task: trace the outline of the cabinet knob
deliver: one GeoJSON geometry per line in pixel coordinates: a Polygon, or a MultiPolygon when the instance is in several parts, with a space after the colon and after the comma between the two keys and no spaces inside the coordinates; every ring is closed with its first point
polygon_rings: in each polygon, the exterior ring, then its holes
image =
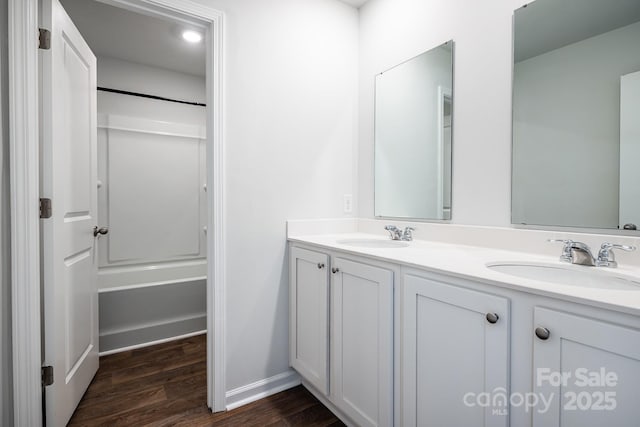
{"type": "Polygon", "coordinates": [[[542,340],[546,340],[549,338],[550,334],[550,333],[549,329],[542,327],[537,327],[535,330],[535,334],[538,338],[542,340]]]}
{"type": "Polygon", "coordinates": [[[323,269],[325,266],[325,264],[323,263],[318,263],[317,265],[318,269],[323,269]]]}
{"type": "Polygon", "coordinates": [[[490,324],[494,324],[498,322],[499,318],[499,315],[495,313],[487,313],[486,315],[486,319],[490,324]]]}
{"type": "Polygon", "coordinates": [[[339,268],[334,268],[336,267],[332,268],[332,273],[335,274],[339,272],[340,271],[339,268]]]}

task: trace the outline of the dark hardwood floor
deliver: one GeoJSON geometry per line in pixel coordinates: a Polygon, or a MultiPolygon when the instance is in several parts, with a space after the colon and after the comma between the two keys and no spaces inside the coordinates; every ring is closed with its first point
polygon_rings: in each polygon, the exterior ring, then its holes
{"type": "Polygon", "coordinates": [[[229,412],[210,414],[206,404],[206,337],[202,335],[165,344],[119,353],[101,358],[99,371],[84,396],[68,426],[277,426],[344,426],[341,422],[309,392],[300,386],[277,394],[229,412]]]}

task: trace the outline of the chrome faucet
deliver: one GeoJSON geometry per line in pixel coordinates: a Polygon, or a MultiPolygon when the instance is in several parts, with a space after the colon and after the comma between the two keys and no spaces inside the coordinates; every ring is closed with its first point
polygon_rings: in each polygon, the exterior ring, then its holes
{"type": "Polygon", "coordinates": [[[564,240],[549,239],[548,242],[559,242],[564,244],[560,261],[585,266],[596,266],[596,261],[588,245],[584,243],[571,240],[570,239],[564,240]]]}
{"type": "Polygon", "coordinates": [[[609,267],[613,268],[617,267],[617,263],[615,260],[615,256],[612,249],[618,249],[626,251],[635,251],[637,248],[633,246],[614,244],[606,242],[601,245],[601,247],[595,264],[599,267],[609,267]]]}
{"type": "Polygon", "coordinates": [[[412,232],[416,229],[412,227],[405,227],[405,228],[402,235],[401,240],[406,241],[412,241],[413,239],[413,237],[412,232]]]}
{"type": "Polygon", "coordinates": [[[397,226],[393,225],[387,225],[386,227],[385,225],[385,230],[389,232],[391,240],[400,240],[402,236],[402,232],[397,226]]]}
{"type": "Polygon", "coordinates": [[[405,227],[404,231],[400,229],[394,225],[387,225],[384,230],[388,231],[392,240],[411,241],[413,240],[412,232],[416,229],[412,227],[405,227]]]}

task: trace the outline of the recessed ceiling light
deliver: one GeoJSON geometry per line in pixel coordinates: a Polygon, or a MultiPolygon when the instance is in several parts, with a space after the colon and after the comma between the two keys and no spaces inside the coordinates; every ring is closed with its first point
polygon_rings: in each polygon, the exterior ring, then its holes
{"type": "Polygon", "coordinates": [[[190,30],[187,30],[183,31],[182,36],[184,40],[190,43],[198,43],[202,41],[202,35],[199,33],[195,31],[190,30]]]}

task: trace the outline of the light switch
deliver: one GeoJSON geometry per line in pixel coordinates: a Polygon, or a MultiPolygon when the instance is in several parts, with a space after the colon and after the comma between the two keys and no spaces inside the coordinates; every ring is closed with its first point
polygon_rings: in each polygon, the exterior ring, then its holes
{"type": "Polygon", "coordinates": [[[352,213],[353,211],[353,196],[350,194],[345,194],[344,196],[343,203],[343,207],[344,213],[352,213]]]}

